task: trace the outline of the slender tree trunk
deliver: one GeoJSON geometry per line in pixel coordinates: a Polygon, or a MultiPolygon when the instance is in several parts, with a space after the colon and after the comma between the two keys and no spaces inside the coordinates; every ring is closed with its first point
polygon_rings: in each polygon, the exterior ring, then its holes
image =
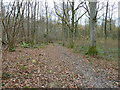
{"type": "Polygon", "coordinates": [[[28,33],[27,38],[27,42],[31,41],[30,40],[30,22],[29,24],[30,18],[30,4],[29,6],[30,2],[28,0],[27,5],[28,3],[27,8],[27,12],[28,16],[26,17],[28,17],[27,24],[27,29],[28,33]]]}
{"type": "Polygon", "coordinates": [[[105,19],[105,29],[104,27],[105,38],[107,38],[107,29],[106,31],[107,27],[107,21],[108,9],[108,5],[109,5],[107,0],[106,12],[105,19]]]}
{"type": "Polygon", "coordinates": [[[46,15],[46,34],[47,44],[49,42],[48,39],[48,6],[46,1],[45,2],[46,15]]]}
{"type": "MultiPolygon", "coordinates": [[[[3,2],[1,0],[0,5],[0,61],[2,58],[2,4],[3,2]]],[[[0,67],[1,65],[1,60],[0,62],[0,67]]],[[[1,71],[1,70],[0,69],[0,71],[1,71]]],[[[0,74],[0,76],[1,76],[1,75],[0,74]]],[[[0,83],[1,83],[1,82],[0,81],[0,83]]]]}
{"type": "Polygon", "coordinates": [[[75,15],[74,8],[74,0],[72,2],[72,7],[71,5],[72,11],[72,19],[70,20],[72,20],[70,33],[70,47],[73,48],[74,46],[74,31],[75,29],[74,18],[75,20],[74,15],[75,15]]]}
{"type": "Polygon", "coordinates": [[[36,6],[37,4],[35,0],[34,12],[34,24],[33,37],[33,43],[36,44],[36,37],[35,39],[36,35],[35,36],[36,32],[35,34],[36,31],[36,6]]]}
{"type": "Polygon", "coordinates": [[[108,11],[108,7],[109,5],[107,0],[106,12],[105,17],[105,26],[104,30],[105,38],[104,39],[105,47],[104,51],[106,51],[107,43],[107,36],[108,38],[107,31],[107,21],[108,11]]]}
{"type": "MultiPolygon", "coordinates": [[[[2,1],[0,1],[0,77],[2,77],[2,1]]],[[[0,80],[0,89],[3,89],[1,87],[3,86],[1,84],[3,83],[1,81],[3,80],[0,80]]]]}
{"type": "Polygon", "coordinates": [[[38,40],[39,36],[38,38],[39,28],[39,12],[38,14],[39,10],[39,0],[38,2],[37,5],[38,3],[37,10],[37,31],[35,33],[36,44],[38,44],[38,40]]]}

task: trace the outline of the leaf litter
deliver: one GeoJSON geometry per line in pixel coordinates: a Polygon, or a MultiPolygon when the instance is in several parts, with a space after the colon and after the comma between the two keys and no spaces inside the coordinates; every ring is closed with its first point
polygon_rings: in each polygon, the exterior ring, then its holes
{"type": "MultiPolygon", "coordinates": [[[[3,61],[2,68],[3,72],[2,79],[2,88],[95,88],[115,87],[116,88],[118,84],[117,79],[117,70],[113,69],[115,68],[110,68],[110,66],[107,67],[105,66],[101,68],[99,65],[100,65],[97,61],[92,62],[92,66],[90,63],[90,60],[84,56],[83,57],[77,54],[72,53],[72,51],[64,47],[56,45],[47,45],[46,48],[33,48],[35,49],[27,48],[19,48],[14,52],[7,52],[5,56],[3,56],[3,61]],[[107,71],[105,70],[108,69],[107,71]],[[106,78],[107,76],[107,80],[106,78]]],[[[101,66],[103,62],[101,62],[101,64],[101,66]]]]}

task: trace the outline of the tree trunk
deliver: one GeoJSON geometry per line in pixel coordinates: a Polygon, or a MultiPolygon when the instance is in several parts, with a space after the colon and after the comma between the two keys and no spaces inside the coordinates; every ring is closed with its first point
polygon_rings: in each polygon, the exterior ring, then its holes
{"type": "Polygon", "coordinates": [[[30,2],[28,0],[27,10],[26,8],[27,12],[27,15],[28,13],[27,18],[28,18],[27,23],[27,32],[28,30],[27,35],[27,42],[31,41],[30,40],[30,22],[29,24],[30,18],[30,4],[29,6],[30,2]]]}
{"type": "Polygon", "coordinates": [[[33,43],[36,44],[36,37],[35,39],[36,35],[35,36],[36,32],[36,7],[37,3],[35,1],[34,12],[34,23],[33,36],[33,43]]]}
{"type": "Polygon", "coordinates": [[[90,22],[89,20],[90,24],[90,47],[87,53],[87,54],[91,54],[92,55],[97,54],[96,45],[96,39],[95,35],[96,27],[96,15],[97,17],[96,12],[96,8],[97,2],[89,2],[90,12],[90,22]]]}
{"type": "Polygon", "coordinates": [[[46,36],[47,44],[49,42],[48,39],[48,6],[46,1],[45,2],[46,15],[46,36]]]}
{"type": "Polygon", "coordinates": [[[108,5],[109,5],[107,0],[106,12],[105,19],[105,26],[104,30],[105,34],[105,38],[107,38],[107,29],[106,31],[107,27],[107,21],[108,9],[108,5]]]}
{"type": "MultiPolygon", "coordinates": [[[[1,0],[0,5],[0,58],[2,58],[1,56],[2,54],[1,50],[2,52],[1,48],[2,50],[2,4],[3,2],[1,0]]],[[[2,59],[0,59],[0,60],[1,60],[2,59]]]]}
{"type": "Polygon", "coordinates": [[[75,30],[74,17],[75,13],[74,8],[74,0],[72,2],[72,7],[71,5],[72,11],[72,19],[70,20],[72,20],[70,33],[70,47],[73,48],[74,46],[74,30],[75,30]]]}
{"type": "Polygon", "coordinates": [[[105,36],[104,40],[105,46],[105,50],[103,51],[106,51],[107,41],[107,35],[108,37],[107,32],[107,22],[108,10],[108,5],[109,5],[107,0],[106,12],[105,19],[105,26],[104,30],[105,36]]]}
{"type": "MultiPolygon", "coordinates": [[[[0,5],[0,77],[2,77],[2,23],[1,22],[2,22],[1,18],[2,20],[2,2],[1,0],[0,5]]],[[[0,80],[0,90],[2,86],[1,87],[2,82],[1,81],[3,80],[0,80]]]]}

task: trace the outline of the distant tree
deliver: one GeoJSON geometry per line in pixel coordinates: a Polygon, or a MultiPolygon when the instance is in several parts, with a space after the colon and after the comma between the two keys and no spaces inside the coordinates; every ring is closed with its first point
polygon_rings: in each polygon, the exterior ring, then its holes
{"type": "Polygon", "coordinates": [[[48,30],[49,32],[48,27],[49,29],[48,24],[48,5],[46,1],[45,2],[45,6],[46,18],[46,38],[48,43],[48,30]]]}
{"type": "Polygon", "coordinates": [[[31,34],[32,34],[33,39],[32,40],[33,44],[36,44],[36,34],[37,28],[36,17],[37,19],[36,15],[37,11],[36,13],[37,6],[37,2],[35,1],[33,5],[33,29],[31,34]]]}
{"type": "Polygon", "coordinates": [[[106,10],[105,19],[105,26],[104,30],[105,34],[105,38],[107,38],[107,20],[108,12],[108,8],[109,4],[107,0],[106,10]]]}
{"type": "Polygon", "coordinates": [[[27,36],[26,34],[27,37],[26,42],[29,42],[30,40],[30,0],[29,0],[25,3],[27,3],[26,7],[27,19],[27,36]]]}

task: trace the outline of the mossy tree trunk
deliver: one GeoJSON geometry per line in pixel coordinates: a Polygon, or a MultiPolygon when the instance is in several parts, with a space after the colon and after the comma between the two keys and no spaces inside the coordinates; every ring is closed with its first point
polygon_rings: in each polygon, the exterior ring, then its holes
{"type": "Polygon", "coordinates": [[[96,2],[89,2],[90,12],[90,46],[88,51],[87,54],[92,55],[96,54],[95,55],[98,53],[98,52],[96,48],[96,39],[95,35],[96,27],[96,19],[97,15],[96,11],[97,0],[96,1],[96,2]]]}
{"type": "Polygon", "coordinates": [[[71,24],[70,37],[70,48],[73,48],[74,46],[74,35],[75,25],[74,18],[75,20],[74,14],[75,16],[74,4],[74,0],[72,0],[71,10],[72,12],[71,24]]]}

